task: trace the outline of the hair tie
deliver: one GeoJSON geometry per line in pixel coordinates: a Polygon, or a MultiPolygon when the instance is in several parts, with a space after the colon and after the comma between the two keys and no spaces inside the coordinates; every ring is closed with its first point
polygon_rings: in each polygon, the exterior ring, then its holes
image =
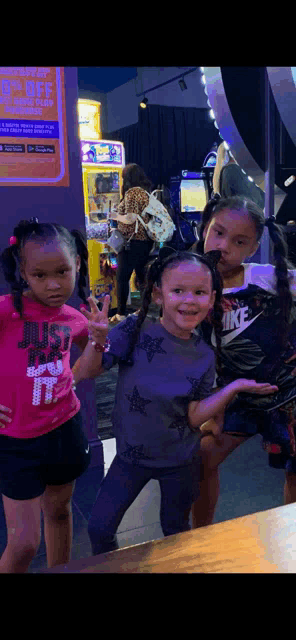
{"type": "Polygon", "coordinates": [[[15,236],[11,236],[9,240],[9,242],[10,246],[15,245],[18,243],[17,237],[15,236]]]}
{"type": "Polygon", "coordinates": [[[222,255],[220,250],[214,250],[210,251],[205,254],[203,254],[203,258],[207,261],[212,268],[216,268],[222,255]]]}
{"type": "Polygon", "coordinates": [[[276,221],[276,217],[273,215],[270,216],[266,219],[264,224],[268,227],[270,222],[271,222],[275,223],[276,221]]]}
{"type": "Polygon", "coordinates": [[[213,193],[211,197],[211,201],[213,201],[218,202],[221,198],[220,194],[218,193],[213,193]]]}

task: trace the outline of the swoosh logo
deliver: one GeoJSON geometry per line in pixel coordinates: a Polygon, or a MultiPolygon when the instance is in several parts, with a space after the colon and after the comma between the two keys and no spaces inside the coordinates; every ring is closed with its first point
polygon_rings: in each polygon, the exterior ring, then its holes
{"type": "MultiPolygon", "coordinates": [[[[227,335],[222,337],[221,345],[222,347],[229,343],[232,340],[238,335],[251,325],[263,312],[263,309],[259,314],[249,321],[245,322],[242,323],[241,326],[227,334],[227,335]]],[[[213,330],[211,339],[212,345],[216,347],[216,339],[214,331],[213,330]]]]}
{"type": "Polygon", "coordinates": [[[88,444],[88,448],[85,450],[86,454],[89,452],[89,446],[88,444]]]}

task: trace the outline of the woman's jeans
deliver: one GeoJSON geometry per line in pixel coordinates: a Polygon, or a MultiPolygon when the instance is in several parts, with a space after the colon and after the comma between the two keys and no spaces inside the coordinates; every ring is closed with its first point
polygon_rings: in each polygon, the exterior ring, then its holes
{"type": "Polygon", "coordinates": [[[88,529],[93,555],[113,551],[119,548],[116,537],[116,532],[124,515],[146,484],[152,479],[158,479],[160,486],[161,496],[160,521],[164,537],[190,530],[189,518],[192,503],[196,500],[199,494],[199,481],[197,469],[197,459],[187,466],[154,469],[128,463],[116,455],[105,478],[102,482],[89,520],[88,529]]]}
{"type": "Polygon", "coordinates": [[[139,240],[130,240],[129,249],[124,248],[117,256],[117,268],[116,272],[117,282],[117,292],[118,304],[117,313],[120,315],[125,315],[126,311],[126,306],[129,290],[129,281],[134,270],[135,270],[139,285],[141,290],[143,290],[145,282],[145,267],[149,259],[149,255],[154,243],[152,240],[145,241],[139,240]]]}

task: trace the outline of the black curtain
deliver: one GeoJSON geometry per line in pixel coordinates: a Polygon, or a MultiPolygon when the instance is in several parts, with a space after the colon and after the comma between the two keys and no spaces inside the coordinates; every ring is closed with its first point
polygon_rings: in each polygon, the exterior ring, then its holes
{"type": "Polygon", "coordinates": [[[201,108],[190,108],[161,106],[148,104],[145,110],[139,107],[137,123],[115,131],[103,134],[103,139],[117,140],[124,143],[126,164],[131,163],[139,164],[153,183],[155,188],[158,184],[163,184],[169,187],[170,178],[179,175],[182,170],[195,171],[201,171],[203,161],[215,141],[219,144],[222,140],[217,129],[209,115],[209,109],[201,108]]]}

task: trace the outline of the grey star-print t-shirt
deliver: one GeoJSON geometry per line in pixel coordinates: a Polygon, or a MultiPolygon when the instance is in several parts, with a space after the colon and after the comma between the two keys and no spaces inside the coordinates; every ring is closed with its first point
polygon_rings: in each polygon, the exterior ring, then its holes
{"type": "Polygon", "coordinates": [[[205,343],[200,335],[193,333],[189,340],[180,339],[169,333],[161,324],[159,320],[145,319],[133,354],[134,364],[131,366],[122,361],[128,352],[129,341],[134,331],[137,315],[131,315],[109,332],[110,351],[103,354],[102,365],[106,371],[118,363],[119,371],[112,419],[118,456],[132,464],[148,467],[166,467],[183,466],[190,463],[199,446],[199,432],[192,432],[188,424],[188,406],[190,401],[203,399],[209,396],[213,387],[215,376],[215,357],[213,349],[205,343]]]}

